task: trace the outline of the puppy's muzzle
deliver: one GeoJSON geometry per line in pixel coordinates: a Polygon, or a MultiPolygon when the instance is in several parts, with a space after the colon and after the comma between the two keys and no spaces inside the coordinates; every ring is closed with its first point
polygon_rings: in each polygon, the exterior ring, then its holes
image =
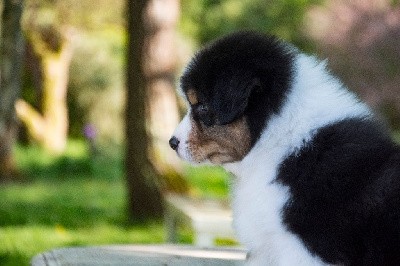
{"type": "Polygon", "coordinates": [[[170,147],[174,150],[177,150],[178,146],[180,142],[174,135],[169,141],[169,143],[170,147]]]}

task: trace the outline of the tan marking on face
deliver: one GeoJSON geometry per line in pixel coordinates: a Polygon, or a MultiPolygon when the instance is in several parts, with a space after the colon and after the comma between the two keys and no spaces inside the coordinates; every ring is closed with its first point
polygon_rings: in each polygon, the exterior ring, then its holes
{"type": "Polygon", "coordinates": [[[194,105],[198,103],[198,97],[196,91],[194,89],[189,89],[187,92],[187,96],[188,100],[192,106],[193,105],[194,105]]]}
{"type": "Polygon", "coordinates": [[[188,146],[189,150],[194,161],[201,162],[208,160],[215,164],[221,164],[230,162],[241,161],[250,149],[251,143],[250,138],[250,134],[246,119],[244,117],[230,124],[224,125],[215,125],[210,127],[206,127],[192,120],[191,122],[193,127],[189,135],[188,146]]]}

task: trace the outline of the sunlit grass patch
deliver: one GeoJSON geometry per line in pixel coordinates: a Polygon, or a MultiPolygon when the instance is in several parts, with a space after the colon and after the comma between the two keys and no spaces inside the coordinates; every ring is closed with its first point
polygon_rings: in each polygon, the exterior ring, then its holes
{"type": "Polygon", "coordinates": [[[197,197],[204,198],[224,199],[228,198],[229,194],[229,188],[232,181],[232,176],[223,169],[219,167],[207,166],[200,167],[187,167],[186,172],[186,178],[191,187],[191,191],[192,195],[197,197]]]}
{"type": "Polygon", "coordinates": [[[124,185],[122,181],[111,182],[102,180],[78,180],[73,180],[47,182],[42,180],[30,183],[16,184],[6,186],[0,188],[0,193],[2,197],[0,204],[0,226],[11,225],[42,224],[53,224],[58,223],[68,227],[75,227],[90,226],[96,223],[99,219],[106,222],[113,223],[120,223],[124,222],[126,218],[125,207],[125,192],[124,185]]]}

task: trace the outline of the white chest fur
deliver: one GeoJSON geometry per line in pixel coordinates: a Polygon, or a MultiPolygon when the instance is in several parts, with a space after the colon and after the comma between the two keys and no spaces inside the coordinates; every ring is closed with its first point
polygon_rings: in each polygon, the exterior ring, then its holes
{"type": "MultiPolygon", "coordinates": [[[[293,234],[287,230],[282,222],[281,212],[284,205],[289,199],[290,195],[288,189],[276,182],[272,182],[276,174],[276,170],[278,166],[277,160],[271,159],[260,164],[260,161],[253,161],[252,165],[248,165],[248,172],[243,172],[237,171],[237,177],[233,189],[233,198],[234,226],[239,239],[250,251],[249,265],[324,265],[319,259],[311,255],[300,240],[293,234]]],[[[241,163],[248,163],[247,160],[241,163]]]]}

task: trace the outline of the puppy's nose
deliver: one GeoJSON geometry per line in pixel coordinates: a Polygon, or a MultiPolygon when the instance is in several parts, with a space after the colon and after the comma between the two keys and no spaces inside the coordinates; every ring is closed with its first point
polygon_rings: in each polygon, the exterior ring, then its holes
{"type": "Polygon", "coordinates": [[[177,149],[180,142],[174,135],[169,141],[169,144],[172,149],[175,150],[177,149]]]}

